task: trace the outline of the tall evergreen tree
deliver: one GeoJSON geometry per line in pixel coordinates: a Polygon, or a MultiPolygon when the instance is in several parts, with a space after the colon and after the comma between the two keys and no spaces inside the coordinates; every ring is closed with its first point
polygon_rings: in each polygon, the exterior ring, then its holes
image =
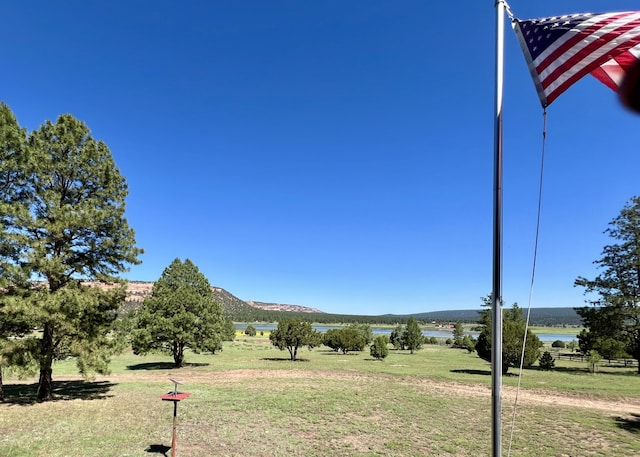
{"type": "Polygon", "coordinates": [[[390,338],[390,343],[395,347],[393,348],[398,349],[405,350],[404,344],[403,337],[404,331],[404,325],[399,324],[391,331],[390,338]]]}
{"type": "Polygon", "coordinates": [[[19,316],[9,316],[7,298],[17,292],[12,283],[17,280],[24,285],[24,276],[20,275],[20,270],[15,263],[18,258],[19,246],[11,240],[11,226],[20,213],[28,211],[28,206],[22,197],[25,187],[24,173],[20,173],[25,167],[28,157],[26,150],[27,137],[26,130],[20,127],[15,116],[10,109],[4,102],[0,102],[0,400],[4,398],[2,375],[3,367],[8,364],[8,353],[16,335],[22,326],[15,318],[19,316]]]}
{"type": "MultiPolygon", "coordinates": [[[[579,335],[581,350],[603,352],[612,356],[628,354],[640,362],[640,197],[636,196],[627,203],[616,218],[611,221],[605,233],[618,243],[605,246],[600,259],[594,262],[602,271],[593,281],[580,276],[574,284],[585,288],[585,293],[589,298],[589,306],[576,309],[588,331],[579,335]]],[[[640,375],[640,364],[637,371],[640,375]]]]}
{"type": "MultiPolygon", "coordinates": [[[[530,367],[536,362],[540,354],[540,349],[543,345],[539,338],[528,328],[526,332],[526,341],[524,359],[522,355],[522,347],[525,334],[526,323],[523,312],[515,302],[511,309],[503,309],[502,368],[502,374],[507,374],[509,367],[518,367],[522,358],[523,360],[523,367],[530,367]]],[[[491,361],[492,347],[492,317],[490,309],[485,309],[480,312],[480,323],[484,326],[479,335],[475,347],[479,357],[487,361],[491,361]]],[[[490,305],[492,301],[490,297],[482,297],[483,305],[490,305]]]]}
{"type": "Polygon", "coordinates": [[[456,321],[454,325],[453,332],[452,331],[454,343],[457,346],[461,346],[464,335],[464,329],[460,321],[456,321]]]}
{"type": "Polygon", "coordinates": [[[410,353],[413,354],[417,350],[421,348],[424,340],[421,329],[418,323],[413,316],[410,316],[407,321],[407,323],[402,336],[402,339],[405,347],[410,350],[410,353]]]}
{"type": "Polygon", "coordinates": [[[115,164],[108,148],[103,142],[94,140],[87,125],[68,114],[63,114],[54,123],[47,121],[37,130],[30,134],[26,148],[27,158],[20,160],[12,175],[15,188],[7,192],[3,187],[2,210],[2,263],[0,274],[7,285],[5,297],[5,309],[30,321],[39,332],[24,338],[37,341],[37,350],[34,356],[40,371],[37,396],[38,402],[52,399],[53,361],[62,357],[75,356],[81,374],[90,371],[106,372],[112,341],[106,336],[126,293],[117,275],[128,270],[128,265],[138,263],[138,256],[142,251],[135,246],[135,237],[124,216],[127,185],[115,164]],[[85,281],[100,281],[114,286],[106,290],[86,285],[85,281]]]}
{"type": "Polygon", "coordinates": [[[133,349],[136,354],[143,354],[153,351],[165,352],[173,356],[175,367],[183,367],[186,348],[196,352],[205,351],[214,352],[220,348],[224,333],[225,325],[221,306],[215,301],[210,283],[193,262],[187,259],[183,262],[177,257],[163,272],[161,277],[154,284],[151,296],[145,299],[137,317],[137,326],[133,338],[133,349]]]}

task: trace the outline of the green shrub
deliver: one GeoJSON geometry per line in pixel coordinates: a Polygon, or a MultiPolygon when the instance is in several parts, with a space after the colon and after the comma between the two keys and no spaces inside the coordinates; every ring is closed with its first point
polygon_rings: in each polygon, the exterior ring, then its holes
{"type": "Polygon", "coordinates": [[[379,336],[374,339],[373,343],[370,347],[370,355],[378,360],[382,360],[388,356],[389,351],[387,345],[388,339],[384,336],[379,336]]]}
{"type": "Polygon", "coordinates": [[[555,364],[555,360],[552,356],[549,351],[545,351],[542,355],[539,360],[539,365],[542,370],[551,370],[554,368],[555,364]]]}
{"type": "Polygon", "coordinates": [[[591,373],[595,373],[599,364],[602,359],[602,356],[595,350],[594,350],[589,351],[589,352],[585,358],[587,362],[589,365],[589,369],[591,373]]]}
{"type": "Polygon", "coordinates": [[[561,340],[556,340],[552,343],[552,347],[555,348],[565,348],[566,346],[565,342],[561,340]]]}
{"type": "Polygon", "coordinates": [[[473,352],[475,349],[475,345],[476,341],[473,337],[469,335],[465,335],[462,340],[462,347],[466,348],[469,352],[473,352]]]}

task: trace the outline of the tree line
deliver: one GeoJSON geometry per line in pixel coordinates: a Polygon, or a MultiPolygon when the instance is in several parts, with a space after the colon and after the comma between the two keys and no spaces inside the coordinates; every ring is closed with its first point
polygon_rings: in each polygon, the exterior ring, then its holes
{"type": "MultiPolygon", "coordinates": [[[[586,288],[586,292],[598,296],[590,302],[590,306],[576,309],[586,327],[578,336],[580,350],[590,360],[598,360],[601,356],[607,358],[632,358],[639,360],[638,343],[640,339],[640,314],[637,307],[637,295],[640,285],[640,199],[634,198],[611,224],[607,231],[613,238],[623,242],[605,247],[603,259],[595,262],[605,270],[594,281],[579,277],[575,283],[586,288]]],[[[368,345],[374,358],[385,358],[388,344],[399,350],[407,349],[412,353],[425,343],[418,321],[411,315],[404,325],[399,323],[388,338],[381,336],[374,341],[370,325],[361,322],[350,324],[341,329],[332,329],[322,334],[313,330],[309,321],[292,318],[279,319],[278,326],[269,336],[272,344],[282,350],[288,349],[291,360],[297,360],[298,348],[306,346],[311,349],[322,344],[333,350],[343,352],[362,351],[368,345]]],[[[528,327],[522,310],[515,302],[511,308],[503,310],[502,373],[506,374],[509,368],[521,366],[530,367],[540,359],[541,368],[548,369],[553,367],[554,361],[549,352],[540,353],[543,344],[528,327]]],[[[484,309],[479,312],[478,329],[480,333],[477,339],[464,334],[460,320],[456,323],[453,330],[452,346],[474,351],[484,360],[490,361],[492,349],[492,328],[491,297],[487,296],[482,299],[484,309]]]]}
{"type": "MultiPolygon", "coordinates": [[[[62,114],[53,122],[47,120],[32,133],[21,127],[10,108],[0,101],[0,394],[2,398],[2,372],[5,367],[38,374],[37,401],[53,399],[53,361],[73,357],[81,374],[107,373],[110,356],[130,346],[139,355],[156,350],[172,354],[176,367],[184,363],[185,350],[215,352],[235,334],[232,322],[212,295],[210,283],[190,260],[175,259],[165,270],[140,308],[125,317],[119,314],[126,292],[120,275],[138,263],[143,250],[136,245],[135,234],[125,217],[125,202],[128,192],[126,180],[120,173],[106,144],[93,138],[87,125],[70,114],[62,114]],[[105,289],[89,286],[88,280],[108,285],[105,289]]],[[[615,242],[603,248],[602,257],[595,262],[602,272],[592,280],[579,276],[574,285],[584,287],[588,305],[576,309],[586,330],[578,336],[581,351],[594,360],[601,356],[640,359],[640,197],[633,197],[604,232],[615,242]]],[[[413,316],[401,321],[397,316],[360,316],[313,314],[314,322],[351,324],[342,334],[326,336],[327,345],[346,352],[360,347],[363,338],[372,351],[382,351],[386,343],[415,352],[425,340],[414,333],[419,324],[413,316]],[[404,327],[388,340],[369,340],[363,331],[367,322],[399,324],[404,327]]],[[[526,332],[521,310],[515,306],[504,314],[503,373],[523,356],[516,343],[528,334],[523,361],[528,366],[538,358],[540,345],[535,336],[526,332]]],[[[264,320],[278,320],[278,329],[271,334],[273,345],[297,354],[297,347],[320,344],[303,319],[310,315],[276,313],[264,320]],[[297,340],[298,328],[306,332],[297,340]]],[[[480,313],[481,333],[477,341],[460,339],[459,344],[487,359],[491,352],[490,314],[480,313]]]]}

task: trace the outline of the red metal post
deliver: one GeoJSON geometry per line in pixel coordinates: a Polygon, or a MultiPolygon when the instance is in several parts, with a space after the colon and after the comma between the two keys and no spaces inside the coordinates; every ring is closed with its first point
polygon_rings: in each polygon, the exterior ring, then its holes
{"type": "Polygon", "coordinates": [[[169,401],[173,402],[174,407],[173,412],[173,423],[172,448],[172,457],[176,457],[177,435],[177,408],[178,402],[190,396],[190,393],[186,392],[181,392],[173,391],[161,396],[162,401],[169,401]]]}

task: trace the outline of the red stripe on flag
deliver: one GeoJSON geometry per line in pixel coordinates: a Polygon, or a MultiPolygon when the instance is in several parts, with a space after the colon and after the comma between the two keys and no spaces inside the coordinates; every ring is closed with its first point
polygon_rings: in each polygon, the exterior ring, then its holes
{"type": "Polygon", "coordinates": [[[613,90],[617,92],[625,74],[637,59],[631,52],[627,51],[613,59],[613,61],[605,64],[591,72],[591,75],[613,90]]]}
{"type": "MultiPolygon", "coordinates": [[[[622,26],[598,38],[566,60],[540,82],[545,89],[570,68],[572,68],[597,50],[613,41],[618,37],[636,27],[640,27],[640,18],[622,26]]],[[[625,41],[587,66],[579,72],[583,76],[598,66],[614,57],[620,53],[626,51],[640,42],[640,31],[636,31],[636,36],[625,41]],[[591,68],[588,70],[584,69],[591,68]]],[[[561,47],[565,51],[569,48],[561,47]]],[[[581,39],[587,38],[582,35],[581,39]]],[[[537,70],[540,73],[539,67],[537,70]]]]}
{"type": "Polygon", "coordinates": [[[557,59],[570,49],[572,48],[585,38],[610,23],[620,18],[628,16],[632,14],[637,14],[637,12],[626,12],[611,16],[599,21],[596,23],[575,34],[543,60],[540,64],[536,65],[536,69],[539,74],[543,72],[547,67],[557,61],[557,59]]]}
{"type": "MultiPolygon", "coordinates": [[[[611,53],[607,53],[589,64],[582,69],[571,76],[548,94],[547,95],[547,103],[549,104],[570,86],[587,74],[590,73],[614,57],[611,53]]],[[[624,50],[616,49],[611,51],[617,53],[623,52],[640,43],[640,37],[637,37],[625,43],[624,50]]],[[[555,81],[548,78],[541,84],[545,88],[555,81]]],[[[568,65],[569,69],[572,65],[568,65]]]]}

